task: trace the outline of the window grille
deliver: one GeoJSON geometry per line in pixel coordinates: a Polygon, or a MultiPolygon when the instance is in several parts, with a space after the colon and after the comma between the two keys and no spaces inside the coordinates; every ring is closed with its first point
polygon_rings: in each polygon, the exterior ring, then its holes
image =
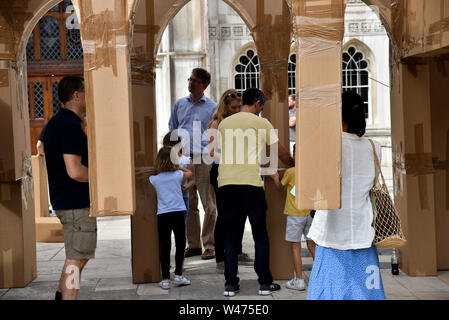
{"type": "Polygon", "coordinates": [[[236,74],[235,75],[235,89],[239,91],[243,91],[250,88],[260,88],[260,67],[259,60],[257,55],[253,49],[249,49],[246,53],[239,58],[239,62],[235,67],[236,74]]]}
{"type": "Polygon", "coordinates": [[[296,54],[291,54],[289,59],[288,70],[288,89],[289,95],[294,94],[296,94],[296,54]]]}
{"type": "Polygon", "coordinates": [[[343,53],[343,91],[351,90],[356,92],[361,95],[365,104],[365,108],[366,118],[370,117],[369,116],[369,87],[370,83],[369,74],[369,62],[365,58],[364,53],[357,51],[356,47],[350,46],[348,50],[343,53]]]}

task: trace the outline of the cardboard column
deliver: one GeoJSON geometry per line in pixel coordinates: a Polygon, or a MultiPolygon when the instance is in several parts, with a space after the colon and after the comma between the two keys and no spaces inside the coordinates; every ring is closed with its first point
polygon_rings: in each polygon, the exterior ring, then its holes
{"type": "MultiPolygon", "coordinates": [[[[269,120],[278,131],[279,142],[285,149],[289,151],[288,102],[288,61],[292,36],[291,13],[285,1],[262,1],[257,1],[257,14],[256,25],[253,31],[256,46],[261,66],[261,88],[268,99],[264,108],[263,116],[269,120]]],[[[271,179],[265,179],[265,190],[268,208],[267,215],[267,226],[270,242],[270,268],[273,278],[278,280],[291,279],[293,275],[293,264],[291,256],[291,248],[289,243],[285,241],[286,216],[283,214],[286,194],[278,192],[271,179]]],[[[285,168],[286,164],[279,163],[279,167],[285,168]]]]}
{"type": "Polygon", "coordinates": [[[410,276],[432,276],[437,275],[435,225],[435,209],[433,197],[434,191],[434,180],[432,162],[432,148],[429,73],[429,65],[424,63],[420,64],[401,64],[394,69],[392,85],[392,137],[394,168],[394,182],[395,204],[401,218],[404,234],[407,239],[406,245],[399,250],[400,268],[410,276]]]}
{"type": "Polygon", "coordinates": [[[34,215],[33,183],[31,172],[30,146],[28,109],[24,96],[26,85],[23,73],[24,69],[22,58],[24,57],[23,52],[18,53],[19,42],[25,22],[32,16],[27,10],[27,2],[14,5],[3,3],[0,6],[0,149],[0,288],[24,287],[37,277],[37,271],[34,215]]]}
{"type": "Polygon", "coordinates": [[[87,105],[87,122],[89,149],[89,177],[91,208],[91,216],[105,216],[132,215],[135,211],[135,191],[133,145],[133,125],[131,84],[130,80],[129,35],[130,30],[129,19],[130,7],[133,1],[119,0],[104,0],[100,1],[86,0],[73,0],[80,24],[81,35],[84,52],[85,78],[85,85],[87,105]]]}
{"type": "Polygon", "coordinates": [[[449,270],[449,233],[446,231],[449,230],[449,119],[449,107],[448,109],[449,93],[449,63],[448,56],[446,56],[431,62],[430,67],[430,93],[432,137],[432,157],[434,169],[434,192],[435,214],[436,236],[437,270],[449,270]]]}
{"type": "Polygon", "coordinates": [[[155,97],[155,59],[156,39],[159,29],[154,20],[155,10],[153,0],[148,0],[139,2],[136,12],[134,23],[133,49],[131,58],[132,64],[132,91],[133,99],[135,160],[136,166],[135,178],[136,182],[136,213],[131,219],[132,247],[132,270],[134,283],[146,283],[157,282],[161,280],[157,223],[157,198],[155,190],[149,181],[149,177],[155,173],[154,164],[157,152],[157,132],[155,97]]]}
{"type": "Polygon", "coordinates": [[[34,211],[33,186],[32,178],[30,175],[16,182],[8,183],[0,183],[0,288],[11,288],[24,287],[37,277],[37,272],[34,211]]]}
{"type": "Polygon", "coordinates": [[[341,43],[344,32],[344,17],[346,1],[342,0],[328,0],[324,1],[304,0],[292,0],[292,6],[295,17],[297,50],[297,114],[296,193],[296,203],[299,209],[340,209],[341,151],[341,134],[342,130],[341,117],[342,55],[341,43]]]}

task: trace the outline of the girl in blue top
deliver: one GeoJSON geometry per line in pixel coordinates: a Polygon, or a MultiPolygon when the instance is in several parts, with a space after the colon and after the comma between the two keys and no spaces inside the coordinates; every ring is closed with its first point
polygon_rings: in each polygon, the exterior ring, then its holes
{"type": "Polygon", "coordinates": [[[170,289],[170,266],[171,234],[173,230],[175,238],[176,249],[175,258],[176,262],[175,275],[173,280],[173,284],[178,285],[189,285],[190,281],[182,275],[184,256],[184,251],[186,242],[185,235],[185,231],[184,212],[186,208],[183,198],[182,191],[182,183],[184,179],[189,179],[193,176],[190,171],[178,165],[176,160],[178,155],[174,153],[172,162],[171,155],[172,148],[166,147],[162,147],[158,153],[156,160],[156,166],[158,174],[150,177],[150,183],[156,188],[158,203],[158,228],[160,252],[160,260],[163,280],[159,283],[162,289],[170,289]]]}

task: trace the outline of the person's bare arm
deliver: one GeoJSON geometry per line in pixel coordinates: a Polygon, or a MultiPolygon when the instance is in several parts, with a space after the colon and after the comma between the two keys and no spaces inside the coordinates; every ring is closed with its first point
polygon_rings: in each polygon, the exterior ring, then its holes
{"type": "Polygon", "coordinates": [[[196,183],[195,178],[195,172],[194,165],[190,163],[187,169],[192,173],[192,177],[189,179],[187,180],[189,181],[188,184],[182,187],[183,191],[186,191],[192,188],[195,184],[196,183]]]}
{"type": "Polygon", "coordinates": [[[185,168],[180,166],[179,169],[179,170],[183,171],[183,179],[187,179],[190,180],[193,176],[193,175],[192,171],[189,170],[185,168]]]}
{"type": "Polygon", "coordinates": [[[277,171],[274,175],[268,176],[272,179],[273,179],[275,186],[278,190],[279,191],[283,192],[283,187],[280,181],[279,174],[277,171]]]}
{"type": "Polygon", "coordinates": [[[39,139],[36,146],[37,150],[37,155],[40,156],[45,156],[44,145],[44,143],[40,140],[39,139]]]}
{"type": "MultiPolygon", "coordinates": [[[[214,157],[216,152],[215,152],[218,146],[217,142],[215,141],[214,140],[214,136],[210,136],[209,143],[210,147],[211,145],[212,147],[210,151],[210,155],[213,159],[214,157]]],[[[213,121],[210,127],[210,129],[218,130],[218,121],[216,120],[214,121],[213,121]]]]}
{"type": "Polygon", "coordinates": [[[278,142],[277,143],[278,157],[286,166],[287,164],[287,168],[293,167],[294,165],[294,160],[291,156],[289,152],[278,142]]]}
{"type": "Polygon", "coordinates": [[[289,120],[289,126],[291,127],[295,127],[296,125],[296,117],[290,117],[289,120]]]}
{"type": "Polygon", "coordinates": [[[79,182],[89,182],[88,169],[86,166],[82,165],[81,160],[81,156],[79,155],[65,154],[63,155],[67,173],[70,178],[79,182]]]}

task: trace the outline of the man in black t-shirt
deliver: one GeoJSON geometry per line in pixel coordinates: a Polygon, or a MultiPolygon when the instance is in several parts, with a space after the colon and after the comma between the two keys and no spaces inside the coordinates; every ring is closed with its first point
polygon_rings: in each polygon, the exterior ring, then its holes
{"type": "Polygon", "coordinates": [[[76,299],[79,290],[80,274],[89,259],[94,258],[97,238],[97,228],[96,219],[89,216],[90,206],[88,175],[88,158],[87,137],[83,130],[82,123],[86,108],[83,78],[73,77],[66,77],[60,81],[58,88],[58,95],[63,106],[60,110],[45,126],[39,138],[38,149],[40,154],[45,153],[48,176],[50,199],[51,204],[63,226],[66,257],[66,261],[63,269],[59,286],[55,299],[72,300],[76,299]]]}

